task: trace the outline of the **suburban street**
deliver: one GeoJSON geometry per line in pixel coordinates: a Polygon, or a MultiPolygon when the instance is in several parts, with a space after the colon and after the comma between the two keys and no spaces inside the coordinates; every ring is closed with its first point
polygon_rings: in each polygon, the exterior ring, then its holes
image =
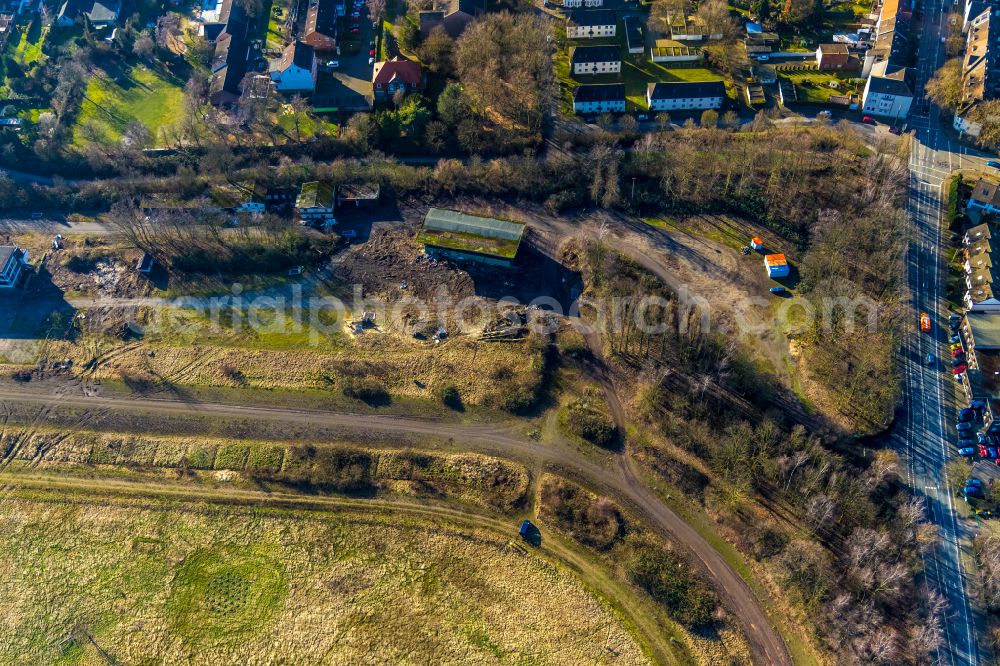
{"type": "Polygon", "coordinates": [[[928,519],[939,528],[939,544],[923,557],[928,588],[938,591],[948,602],[947,618],[941,618],[945,641],[938,653],[938,663],[953,665],[980,663],[977,635],[978,622],[968,600],[969,581],[961,560],[974,526],[957,516],[955,490],[949,486],[944,465],[957,453],[954,448],[958,388],[942,359],[947,357],[948,313],[946,298],[941,220],[947,195],[945,182],[954,169],[982,167],[987,157],[952,140],[942,128],[950,118],[933,105],[926,117],[919,112],[925,83],[946,59],[941,38],[947,32],[947,12],[951,5],[934,2],[924,5],[915,99],[908,122],[913,138],[910,167],[908,208],[913,222],[908,259],[909,283],[912,301],[911,325],[903,351],[905,383],[904,412],[896,432],[897,447],[905,463],[907,481],[914,492],[927,498],[928,519]],[[930,334],[919,333],[918,318],[921,311],[931,314],[933,328],[930,334]],[[926,361],[930,353],[935,361],[926,361]]]}

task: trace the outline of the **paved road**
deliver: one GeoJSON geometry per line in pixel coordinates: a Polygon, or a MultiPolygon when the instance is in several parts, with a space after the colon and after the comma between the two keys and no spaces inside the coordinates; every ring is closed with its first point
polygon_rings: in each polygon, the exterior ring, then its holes
{"type": "Polygon", "coordinates": [[[155,418],[185,418],[194,415],[222,419],[287,423],[302,427],[307,425],[343,429],[347,438],[350,432],[381,433],[399,438],[440,438],[459,443],[464,450],[531,462],[557,471],[619,501],[646,521],[655,530],[688,548],[714,582],[717,590],[746,635],[755,663],[768,666],[791,665],[792,661],[781,638],[771,625],[758,600],[748,586],[709,543],[634,476],[628,464],[604,465],[571,446],[543,446],[521,434],[516,425],[450,423],[403,417],[342,413],[304,409],[292,409],[126,397],[104,397],[84,388],[65,385],[57,393],[36,391],[31,387],[0,386],[0,403],[38,405],[41,419],[56,405],[93,414],[112,411],[117,414],[134,413],[150,422],[155,418]]]}
{"type": "MultiPolygon", "coordinates": [[[[943,467],[955,455],[955,383],[939,359],[950,358],[946,348],[948,314],[944,290],[946,266],[942,254],[941,221],[946,195],[946,178],[955,169],[981,166],[987,156],[968,149],[949,139],[939,124],[949,120],[933,105],[928,116],[912,113],[908,123],[915,131],[911,156],[908,207],[913,223],[908,259],[909,283],[912,300],[912,323],[904,349],[905,396],[904,401],[905,416],[894,436],[905,463],[908,480],[914,492],[927,498],[928,519],[939,527],[938,547],[923,558],[928,584],[948,600],[948,617],[941,619],[945,643],[937,652],[938,663],[954,666],[980,663],[975,616],[968,602],[969,581],[961,564],[962,544],[971,534],[971,526],[955,514],[955,489],[949,486],[943,467]],[[934,325],[930,335],[918,333],[917,322],[920,311],[930,313],[934,325]],[[934,365],[927,364],[927,354],[934,354],[934,365]]],[[[939,38],[947,31],[947,5],[932,2],[925,5],[917,75],[917,100],[922,98],[924,84],[945,60],[944,47],[939,38]]]]}

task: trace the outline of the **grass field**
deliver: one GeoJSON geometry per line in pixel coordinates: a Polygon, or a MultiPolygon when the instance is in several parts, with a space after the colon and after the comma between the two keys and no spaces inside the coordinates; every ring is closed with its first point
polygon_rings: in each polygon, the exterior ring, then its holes
{"type": "Polygon", "coordinates": [[[857,88],[848,82],[848,78],[831,73],[807,69],[797,69],[788,71],[779,71],[778,74],[790,80],[795,86],[799,102],[826,104],[832,95],[845,95],[858,92],[857,88]],[[835,89],[829,86],[832,82],[839,86],[835,89]]]}
{"type": "Polygon", "coordinates": [[[102,126],[109,140],[118,140],[130,122],[139,122],[146,126],[154,138],[154,142],[158,142],[160,129],[178,120],[183,103],[183,83],[168,78],[143,66],[136,66],[125,80],[114,81],[104,75],[94,76],[89,82],[73,130],[73,145],[82,148],[88,141],[81,131],[81,125],[94,120],[102,126]]]}
{"type": "Polygon", "coordinates": [[[7,663],[147,663],[150,655],[163,664],[294,663],[410,663],[647,664],[639,647],[608,608],[562,568],[508,546],[506,538],[483,530],[457,532],[448,526],[409,519],[391,522],[343,513],[307,515],[220,508],[183,511],[158,502],[94,504],[68,499],[55,503],[8,497],[0,508],[0,661],[7,663]]]}

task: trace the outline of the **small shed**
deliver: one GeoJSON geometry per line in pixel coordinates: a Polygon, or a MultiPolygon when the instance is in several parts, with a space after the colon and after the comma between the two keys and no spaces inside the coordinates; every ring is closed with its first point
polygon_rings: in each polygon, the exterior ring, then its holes
{"type": "Polygon", "coordinates": [[[769,254],[764,256],[764,263],[768,277],[773,278],[789,276],[789,266],[784,254],[769,254]]]}
{"type": "Polygon", "coordinates": [[[145,252],[137,264],[137,271],[141,274],[148,275],[152,272],[155,262],[153,256],[145,252]]]}
{"type": "Polygon", "coordinates": [[[340,202],[349,203],[353,203],[357,206],[364,202],[377,202],[380,195],[380,186],[376,183],[366,183],[364,184],[346,184],[338,186],[338,198],[340,202]]]}
{"type": "Polygon", "coordinates": [[[756,236],[751,239],[750,245],[753,250],[758,251],[763,250],[763,242],[762,237],[756,236]]]}

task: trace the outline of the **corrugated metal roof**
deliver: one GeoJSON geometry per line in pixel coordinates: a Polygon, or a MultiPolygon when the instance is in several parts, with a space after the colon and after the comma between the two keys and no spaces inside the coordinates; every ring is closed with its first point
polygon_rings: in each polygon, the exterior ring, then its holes
{"type": "Polygon", "coordinates": [[[769,266],[778,266],[787,265],[787,261],[784,254],[769,254],[765,256],[765,264],[769,266]]]}
{"type": "Polygon", "coordinates": [[[424,222],[424,229],[431,231],[450,231],[478,235],[486,237],[517,241],[521,238],[526,225],[511,221],[470,215],[456,211],[432,208],[427,211],[424,222]]]}

